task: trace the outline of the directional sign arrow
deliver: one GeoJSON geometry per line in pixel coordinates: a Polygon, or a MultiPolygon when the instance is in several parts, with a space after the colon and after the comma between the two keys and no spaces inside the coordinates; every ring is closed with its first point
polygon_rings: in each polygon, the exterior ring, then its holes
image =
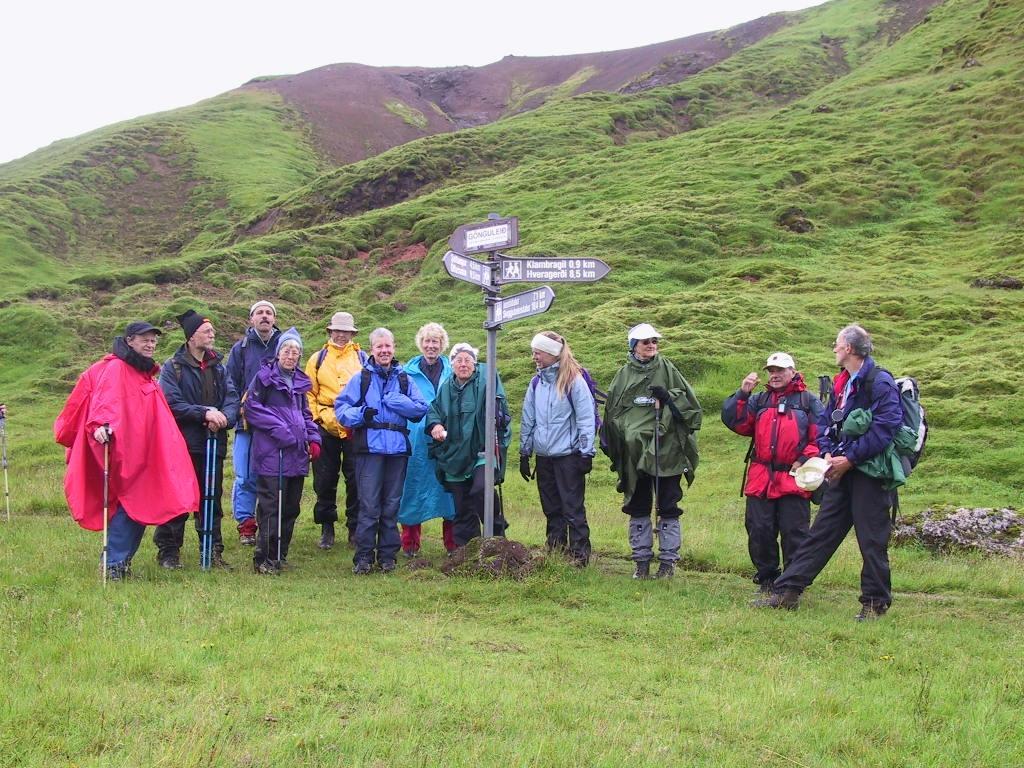
{"type": "Polygon", "coordinates": [[[452,250],[463,255],[514,247],[518,245],[518,217],[508,217],[480,223],[463,225],[457,228],[450,238],[449,243],[452,250]]]}
{"type": "Polygon", "coordinates": [[[599,280],[606,276],[611,270],[608,264],[596,258],[513,257],[512,257],[498,253],[500,261],[499,283],[530,282],[591,282],[599,280]]]}
{"type": "Polygon", "coordinates": [[[493,322],[485,323],[485,329],[492,329],[503,323],[542,313],[549,309],[555,298],[554,292],[548,285],[538,288],[495,300],[493,306],[493,322]]]}
{"type": "Polygon", "coordinates": [[[446,270],[450,276],[460,280],[488,288],[492,287],[492,271],[490,266],[486,264],[451,251],[447,251],[443,259],[446,270]]]}

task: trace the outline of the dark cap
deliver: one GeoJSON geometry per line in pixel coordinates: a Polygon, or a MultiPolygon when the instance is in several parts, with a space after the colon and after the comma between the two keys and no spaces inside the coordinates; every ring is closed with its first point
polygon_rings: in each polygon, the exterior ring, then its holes
{"type": "Polygon", "coordinates": [[[145,321],[135,321],[127,325],[125,329],[124,336],[126,339],[130,337],[146,333],[153,332],[158,334],[162,334],[161,330],[155,326],[145,321]]]}
{"type": "Polygon", "coordinates": [[[188,341],[204,323],[211,321],[191,309],[176,318],[183,329],[186,341],[188,341]]]}

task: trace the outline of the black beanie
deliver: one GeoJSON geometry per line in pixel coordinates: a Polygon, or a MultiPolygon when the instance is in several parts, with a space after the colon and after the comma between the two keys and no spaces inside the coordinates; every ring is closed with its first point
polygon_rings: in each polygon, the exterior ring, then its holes
{"type": "Polygon", "coordinates": [[[176,318],[183,329],[186,341],[187,342],[204,323],[209,322],[209,320],[190,309],[176,318]]]}

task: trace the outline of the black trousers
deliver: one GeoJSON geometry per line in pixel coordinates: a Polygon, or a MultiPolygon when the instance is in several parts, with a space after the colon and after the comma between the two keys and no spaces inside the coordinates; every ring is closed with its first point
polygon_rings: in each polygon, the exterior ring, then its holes
{"type": "Polygon", "coordinates": [[[354,534],[357,526],[359,505],[355,463],[355,452],[352,439],[342,440],[319,427],[321,439],[321,453],[319,459],[312,463],[314,488],[317,498],[313,511],[313,519],[316,524],[333,523],[338,520],[337,497],[339,478],[344,476],[346,500],[345,506],[346,526],[350,534],[354,534]]]}
{"type": "Polygon", "coordinates": [[[751,496],[746,497],[745,525],[748,536],[748,551],[756,571],[754,582],[761,585],[773,583],[780,574],[779,539],[781,534],[782,564],[788,567],[799,547],[808,534],[810,518],[810,501],[797,495],[786,495],[776,499],[770,499],[751,496]]]}
{"type": "Polygon", "coordinates": [[[585,474],[580,471],[578,457],[574,455],[558,457],[536,457],[536,478],[542,510],[546,518],[546,544],[549,549],[566,549],[573,558],[585,561],[591,556],[590,534],[585,507],[585,474]]]}
{"type": "MultiPolygon", "coordinates": [[[[257,480],[257,507],[256,512],[258,531],[254,554],[254,562],[257,566],[265,561],[278,561],[278,508],[279,502],[278,475],[258,475],[257,480]]],[[[300,511],[300,505],[305,476],[283,477],[280,496],[281,512],[280,560],[286,560],[296,520],[300,511]]]]}
{"type": "MultiPolygon", "coordinates": [[[[452,495],[455,508],[455,518],[453,522],[453,533],[456,546],[463,546],[472,539],[481,536],[484,520],[484,466],[477,466],[471,478],[457,482],[446,481],[445,486],[452,495]]],[[[494,536],[504,536],[508,526],[505,520],[498,495],[495,490],[494,499],[494,536]]]]}
{"type": "Polygon", "coordinates": [[[887,608],[891,602],[891,582],[888,549],[891,527],[890,515],[891,493],[883,488],[881,482],[854,469],[847,472],[839,482],[830,485],[823,498],[821,506],[807,537],[779,578],[775,582],[775,592],[790,589],[802,591],[811,584],[838,548],[852,527],[855,531],[863,562],[861,574],[861,604],[887,608]]]}
{"type": "MultiPolygon", "coordinates": [[[[158,560],[173,554],[179,554],[184,542],[184,534],[189,515],[187,513],[155,528],[153,539],[158,551],[158,560]]],[[[220,456],[215,458],[214,509],[212,530],[213,534],[213,551],[219,553],[224,551],[221,531],[222,511],[223,471],[225,456],[220,456]]],[[[200,509],[194,513],[194,524],[201,541],[203,524],[202,515],[202,499],[206,489],[206,453],[190,453],[200,492],[200,509]]]]}
{"type": "MultiPolygon", "coordinates": [[[[681,487],[682,474],[673,476],[661,476],[657,479],[658,485],[658,493],[657,514],[661,517],[679,517],[683,511],[678,505],[683,495],[681,487]]],[[[621,510],[632,517],[648,517],[651,512],[654,494],[654,478],[643,472],[639,472],[634,492],[628,503],[621,510]]]]}

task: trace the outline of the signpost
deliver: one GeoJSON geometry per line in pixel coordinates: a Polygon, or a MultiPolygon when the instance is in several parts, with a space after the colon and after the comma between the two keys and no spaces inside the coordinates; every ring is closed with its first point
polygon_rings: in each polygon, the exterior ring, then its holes
{"type": "Polygon", "coordinates": [[[501,284],[517,282],[591,282],[603,279],[611,270],[608,264],[598,259],[592,258],[511,257],[498,253],[500,268],[499,280],[501,284]]]}
{"type": "MultiPolygon", "coordinates": [[[[610,267],[603,261],[591,258],[531,257],[510,257],[497,251],[518,246],[518,219],[491,214],[486,222],[459,226],[449,239],[450,249],[443,258],[446,271],[454,278],[480,286],[483,290],[487,316],[484,326],[487,332],[487,364],[485,424],[494,426],[496,422],[497,332],[504,323],[543,313],[549,309],[555,298],[555,292],[547,285],[505,297],[499,295],[502,284],[524,282],[556,282],[579,283],[600,280],[609,273],[610,267]],[[481,261],[467,256],[487,252],[487,261],[481,261]]],[[[494,530],[494,485],[497,448],[496,432],[492,432],[493,438],[485,439],[484,537],[492,537],[494,530]]]]}

